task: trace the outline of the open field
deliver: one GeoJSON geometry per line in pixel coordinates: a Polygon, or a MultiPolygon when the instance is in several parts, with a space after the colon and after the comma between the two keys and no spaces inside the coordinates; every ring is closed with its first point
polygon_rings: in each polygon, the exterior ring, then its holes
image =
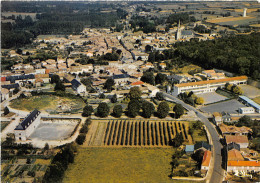
{"type": "MultiPolygon", "coordinates": [[[[139,182],[160,183],[158,182],[168,183],[166,182],[172,183],[173,181],[168,176],[171,172],[171,166],[170,164],[172,156],[175,150],[172,148],[78,148],[78,154],[75,159],[75,162],[71,165],[69,167],[64,176],[63,182],[67,183],[74,182],[82,183],[89,182],[93,183],[116,182],[133,183],[139,182]]],[[[177,181],[181,183],[190,182],[192,181],[177,181]]]]}
{"type": "Polygon", "coordinates": [[[260,24],[251,24],[253,25],[249,25],[252,27],[260,28],[260,24]]]}
{"type": "MultiPolygon", "coordinates": [[[[225,9],[227,10],[237,12],[243,13],[244,11],[244,9],[225,9]]],[[[253,8],[249,9],[248,7],[247,12],[248,13],[254,12],[258,10],[258,8],[253,8]]]]}
{"type": "Polygon", "coordinates": [[[206,22],[213,23],[217,23],[230,22],[244,20],[255,19],[255,17],[220,17],[222,18],[211,19],[213,20],[209,20],[206,22]]]}
{"type": "Polygon", "coordinates": [[[123,147],[135,147],[139,146],[152,147],[165,147],[170,146],[169,141],[175,137],[177,133],[181,133],[183,137],[186,144],[192,144],[192,138],[188,133],[189,123],[181,121],[182,122],[168,121],[151,121],[145,120],[147,121],[139,120],[109,120],[108,122],[100,121],[94,121],[94,123],[98,123],[97,130],[95,131],[94,138],[91,139],[90,146],[100,146],[123,147]]]}
{"type": "Polygon", "coordinates": [[[253,101],[254,101],[259,104],[260,104],[260,96],[253,99],[253,101]]]}
{"type": "Polygon", "coordinates": [[[251,98],[259,97],[260,95],[260,89],[257,88],[253,86],[249,85],[242,85],[240,86],[241,88],[244,92],[243,96],[244,95],[248,97],[251,98]]]}
{"type": "Polygon", "coordinates": [[[60,97],[52,95],[42,95],[38,96],[34,96],[26,98],[20,99],[16,99],[11,102],[10,106],[13,108],[21,110],[31,111],[36,108],[36,109],[40,110],[53,111],[64,111],[72,109],[72,110],[77,109],[79,109],[78,110],[83,108],[85,104],[84,103],[81,99],[72,99],[64,97],[60,97]]]}

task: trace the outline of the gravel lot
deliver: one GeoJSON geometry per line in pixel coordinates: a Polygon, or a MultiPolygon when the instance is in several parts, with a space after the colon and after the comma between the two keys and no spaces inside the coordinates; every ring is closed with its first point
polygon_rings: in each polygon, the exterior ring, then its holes
{"type": "Polygon", "coordinates": [[[73,131],[77,123],[69,123],[65,124],[59,123],[47,123],[41,122],[41,123],[31,135],[30,137],[31,139],[46,140],[61,140],[65,139],[69,137],[73,131]]]}
{"type": "Polygon", "coordinates": [[[215,92],[209,92],[211,93],[195,94],[199,97],[205,98],[204,99],[204,104],[209,104],[224,100],[228,99],[227,98],[227,97],[221,95],[215,92]]]}
{"type": "Polygon", "coordinates": [[[225,101],[218,103],[209,105],[202,108],[200,109],[204,112],[212,113],[215,112],[223,112],[223,111],[233,114],[235,113],[236,115],[238,112],[238,108],[243,107],[245,107],[245,105],[244,105],[235,99],[231,100],[225,101]]]}
{"type": "Polygon", "coordinates": [[[244,95],[250,98],[254,98],[260,96],[260,89],[257,88],[249,85],[240,85],[241,88],[244,92],[243,96],[244,95]]]}

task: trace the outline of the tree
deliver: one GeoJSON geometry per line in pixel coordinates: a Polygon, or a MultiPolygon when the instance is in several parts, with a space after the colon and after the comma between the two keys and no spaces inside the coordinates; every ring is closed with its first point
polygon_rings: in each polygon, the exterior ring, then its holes
{"type": "Polygon", "coordinates": [[[156,94],[156,98],[161,101],[164,100],[164,96],[162,92],[157,92],[156,94]]]}
{"type": "Polygon", "coordinates": [[[184,114],[184,109],[182,105],[180,104],[176,104],[174,107],[173,111],[175,112],[175,117],[178,118],[182,115],[184,114]]]}
{"type": "Polygon", "coordinates": [[[79,135],[76,140],[77,144],[81,145],[85,142],[86,136],[86,134],[83,133],[79,134],[79,135]]]}
{"type": "Polygon", "coordinates": [[[47,143],[45,143],[44,150],[49,150],[49,144],[47,143]]]}
{"type": "Polygon", "coordinates": [[[148,45],[146,45],[145,48],[145,52],[151,52],[152,50],[152,46],[148,45]]]}
{"type": "Polygon", "coordinates": [[[112,78],[108,78],[105,83],[104,86],[105,90],[106,88],[108,92],[109,90],[109,93],[112,89],[112,88],[115,84],[114,80],[112,78]]]}
{"type": "Polygon", "coordinates": [[[113,103],[116,103],[117,101],[117,96],[118,95],[114,94],[111,99],[112,104],[113,103]]]}
{"type": "Polygon", "coordinates": [[[6,115],[10,112],[8,107],[5,107],[4,110],[4,115],[6,115]]]}
{"type": "Polygon", "coordinates": [[[193,122],[192,128],[199,130],[202,129],[203,125],[203,123],[201,121],[197,120],[194,124],[193,122]]]}
{"type": "Polygon", "coordinates": [[[196,97],[195,99],[195,103],[199,105],[205,104],[204,103],[204,99],[201,97],[196,97]]]}
{"type": "Polygon", "coordinates": [[[140,104],[138,100],[134,99],[132,99],[128,104],[128,113],[127,113],[129,117],[135,118],[133,117],[135,117],[139,114],[140,108],[140,104]]]}
{"type": "Polygon", "coordinates": [[[141,97],[142,93],[139,87],[135,86],[137,87],[132,87],[129,92],[130,100],[139,100],[141,97]]]}
{"type": "Polygon", "coordinates": [[[155,78],[153,72],[152,72],[146,71],[148,72],[144,72],[142,78],[141,76],[141,81],[148,83],[152,85],[156,84],[155,83],[155,78]]]}
{"type": "Polygon", "coordinates": [[[105,94],[103,93],[102,92],[99,96],[100,99],[104,99],[105,98],[105,94]]]}
{"type": "Polygon", "coordinates": [[[155,109],[154,105],[150,102],[146,101],[144,102],[143,102],[142,106],[143,114],[142,112],[143,116],[143,117],[148,118],[150,118],[153,113],[154,113],[155,109]]]}
{"type": "Polygon", "coordinates": [[[119,118],[119,116],[120,118],[123,112],[123,109],[121,105],[115,105],[113,109],[113,114],[114,116],[119,118]]]}
{"type": "Polygon", "coordinates": [[[160,84],[164,83],[167,79],[167,76],[165,74],[159,73],[158,73],[155,78],[155,82],[156,84],[160,84]]]}
{"type": "Polygon", "coordinates": [[[174,147],[178,147],[181,146],[184,141],[183,136],[179,133],[177,133],[174,139],[172,139],[171,143],[174,147]]]}
{"type": "Polygon", "coordinates": [[[90,77],[86,78],[81,79],[81,84],[82,82],[85,86],[90,87],[92,85],[92,81],[90,77]]]}
{"type": "Polygon", "coordinates": [[[108,104],[104,102],[101,102],[98,107],[97,110],[97,115],[100,117],[107,117],[109,114],[110,109],[109,108],[108,104]]]}
{"type": "Polygon", "coordinates": [[[63,83],[59,82],[57,82],[54,89],[56,91],[60,90],[58,91],[65,91],[65,87],[63,83]]]}
{"type": "Polygon", "coordinates": [[[233,89],[233,91],[234,93],[239,95],[243,94],[243,90],[238,86],[235,86],[233,89]]]}
{"type": "Polygon", "coordinates": [[[91,116],[91,115],[93,112],[94,111],[92,106],[90,105],[86,105],[83,109],[83,111],[82,116],[85,117],[91,116]]]}
{"type": "Polygon", "coordinates": [[[241,126],[245,126],[249,127],[252,122],[251,118],[249,117],[251,116],[244,115],[244,116],[240,118],[238,122],[237,121],[236,126],[241,127],[241,126]]]}
{"type": "Polygon", "coordinates": [[[157,114],[159,118],[165,118],[169,113],[169,109],[170,111],[168,103],[164,101],[162,102],[158,105],[157,112],[157,114]]]}
{"type": "Polygon", "coordinates": [[[51,81],[52,85],[54,83],[58,84],[57,83],[61,82],[59,75],[54,74],[54,75],[51,76],[51,81]]]}

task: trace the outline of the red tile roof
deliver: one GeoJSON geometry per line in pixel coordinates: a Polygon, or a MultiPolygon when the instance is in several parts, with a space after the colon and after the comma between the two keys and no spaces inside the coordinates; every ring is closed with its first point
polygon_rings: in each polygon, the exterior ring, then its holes
{"type": "Polygon", "coordinates": [[[204,153],[203,159],[202,162],[202,166],[209,166],[209,165],[211,158],[211,151],[206,150],[204,153]]]}
{"type": "Polygon", "coordinates": [[[1,77],[1,81],[6,81],[6,77],[1,77]]]}
{"type": "Polygon", "coordinates": [[[229,151],[228,152],[228,161],[243,161],[244,159],[240,152],[241,151],[236,150],[238,149],[233,149],[229,151]]]}
{"type": "Polygon", "coordinates": [[[228,161],[228,166],[252,166],[259,167],[260,166],[260,162],[258,161],[228,161]]]}
{"type": "Polygon", "coordinates": [[[203,81],[195,82],[185,83],[177,84],[174,86],[179,87],[192,86],[201,85],[210,84],[221,83],[225,82],[226,83],[232,81],[242,80],[246,80],[249,78],[246,76],[240,76],[238,77],[233,77],[221,79],[213,80],[203,81]]]}
{"type": "Polygon", "coordinates": [[[225,136],[227,144],[232,143],[230,142],[234,142],[238,144],[243,143],[249,143],[248,140],[247,136],[243,135],[227,135],[225,136]]]}
{"type": "Polygon", "coordinates": [[[132,86],[141,85],[145,83],[141,81],[139,81],[131,83],[132,86]]]}

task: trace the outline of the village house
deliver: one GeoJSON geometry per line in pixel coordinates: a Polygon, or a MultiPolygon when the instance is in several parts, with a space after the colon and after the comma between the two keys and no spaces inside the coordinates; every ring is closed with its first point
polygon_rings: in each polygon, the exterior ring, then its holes
{"type": "Polygon", "coordinates": [[[231,149],[233,150],[229,150],[228,153],[228,161],[244,161],[244,158],[239,150],[235,149],[231,149]]]}
{"type": "Polygon", "coordinates": [[[113,74],[112,79],[114,79],[115,84],[118,85],[127,83],[129,81],[130,77],[128,74],[120,74],[118,75],[114,75],[113,74]]]}
{"type": "Polygon", "coordinates": [[[28,138],[34,131],[38,126],[40,123],[41,116],[40,115],[40,111],[39,111],[36,109],[33,111],[20,123],[19,124],[14,130],[15,136],[16,141],[26,141],[28,138]]]}
{"type": "Polygon", "coordinates": [[[205,74],[208,78],[213,79],[224,79],[225,78],[225,74],[223,73],[216,73],[215,70],[206,70],[202,71],[202,74],[205,74]]]}
{"type": "Polygon", "coordinates": [[[233,142],[234,142],[240,145],[240,148],[247,148],[249,144],[249,142],[247,136],[243,135],[226,135],[225,138],[227,144],[229,144],[233,142]]]}
{"type": "Polygon", "coordinates": [[[223,136],[230,135],[240,136],[241,135],[248,136],[249,133],[252,133],[252,129],[244,126],[243,127],[229,126],[222,123],[222,124],[219,125],[220,130],[223,136]]]}
{"type": "Polygon", "coordinates": [[[213,115],[213,122],[216,123],[214,124],[218,126],[219,125],[224,121],[222,121],[222,117],[221,113],[218,112],[214,112],[213,115]]]}
{"type": "Polygon", "coordinates": [[[0,94],[1,96],[1,101],[8,100],[9,98],[9,90],[5,88],[1,88],[0,94]]]}
{"type": "Polygon", "coordinates": [[[79,94],[85,96],[86,92],[86,86],[84,85],[79,81],[77,79],[73,79],[71,82],[72,86],[73,91],[74,90],[79,94]]]}
{"type": "Polygon", "coordinates": [[[201,166],[201,170],[202,174],[206,175],[204,174],[206,174],[205,171],[206,173],[209,169],[209,167],[211,160],[211,151],[207,150],[204,152],[202,163],[201,166]]]}
{"type": "Polygon", "coordinates": [[[239,99],[238,100],[247,106],[252,107],[255,109],[255,112],[260,113],[260,105],[255,102],[247,97],[245,96],[239,96],[239,99]]]}

